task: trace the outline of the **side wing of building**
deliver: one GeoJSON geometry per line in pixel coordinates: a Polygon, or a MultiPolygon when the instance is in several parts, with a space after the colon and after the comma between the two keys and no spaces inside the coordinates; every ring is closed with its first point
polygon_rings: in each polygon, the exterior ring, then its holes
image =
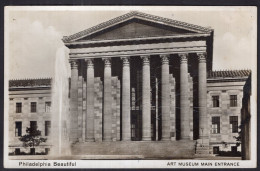
{"type": "Polygon", "coordinates": [[[207,86],[207,110],[209,117],[208,117],[211,131],[210,132],[210,144],[213,149],[213,151],[216,155],[220,151],[236,153],[237,151],[241,151],[241,145],[237,145],[238,141],[235,139],[239,136],[241,121],[241,113],[243,93],[243,88],[248,77],[251,71],[247,70],[238,70],[236,71],[212,71],[208,73],[207,86]]]}
{"type": "Polygon", "coordinates": [[[48,140],[50,134],[51,118],[51,79],[28,79],[26,80],[10,80],[9,83],[9,155],[16,155],[28,153],[27,154],[33,153],[36,154],[47,154],[50,148],[50,143],[48,140]],[[41,131],[41,137],[47,138],[47,142],[41,144],[35,148],[31,147],[24,147],[22,142],[18,138],[26,134],[26,128],[33,126],[37,126],[37,129],[41,131]]]}

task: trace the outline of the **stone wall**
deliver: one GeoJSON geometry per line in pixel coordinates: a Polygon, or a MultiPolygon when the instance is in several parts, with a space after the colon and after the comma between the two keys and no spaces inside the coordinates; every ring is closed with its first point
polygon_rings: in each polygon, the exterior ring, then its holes
{"type": "Polygon", "coordinates": [[[43,143],[39,146],[35,148],[36,153],[37,152],[44,152],[46,148],[50,148],[50,143],[48,140],[49,136],[45,136],[45,121],[51,121],[51,113],[45,111],[45,102],[51,102],[51,90],[28,90],[26,89],[22,91],[13,91],[9,92],[9,112],[8,110],[9,118],[9,152],[12,153],[16,150],[14,149],[19,147],[21,152],[28,152],[30,151],[30,147],[25,148],[19,139],[20,138],[15,136],[15,122],[22,122],[22,135],[26,135],[26,128],[31,126],[30,125],[30,121],[37,121],[38,130],[40,130],[42,134],[42,138],[43,137],[47,138],[47,142],[43,143]],[[35,113],[31,113],[30,104],[32,102],[36,102],[37,104],[37,109],[35,113]],[[16,103],[22,103],[22,113],[16,113],[16,103]]]}
{"type": "Polygon", "coordinates": [[[102,141],[102,136],[103,132],[102,127],[102,123],[103,117],[102,119],[103,105],[103,85],[101,80],[100,77],[96,77],[94,80],[94,114],[95,115],[94,120],[94,135],[95,141],[102,141]]]}
{"type": "Polygon", "coordinates": [[[191,76],[190,75],[189,73],[188,76],[188,80],[189,84],[188,88],[189,87],[188,91],[189,95],[189,105],[190,103],[189,117],[190,121],[189,119],[190,133],[190,140],[193,140],[193,80],[191,76]]]}
{"type": "MultiPolygon", "coordinates": [[[[241,115],[240,110],[242,106],[243,86],[245,82],[244,81],[232,82],[222,82],[224,81],[220,82],[208,83],[207,104],[207,111],[209,115],[208,120],[210,131],[210,145],[213,147],[219,147],[220,152],[221,151],[231,151],[231,146],[236,146],[236,142],[237,142],[234,136],[238,136],[238,133],[232,133],[232,131],[230,127],[230,116],[237,116],[238,118],[238,127],[241,123],[241,115]],[[216,117],[214,116],[220,117],[220,133],[212,133],[212,117],[216,117]],[[237,95],[237,106],[235,107],[231,107],[230,104],[230,95],[237,95]],[[219,107],[213,107],[212,95],[213,96],[219,96],[219,107]]],[[[241,146],[238,146],[237,150],[241,152],[241,146]]],[[[239,133],[240,129],[238,129],[239,133]]]]}
{"type": "Polygon", "coordinates": [[[175,77],[174,79],[171,73],[170,76],[170,80],[169,78],[170,84],[170,121],[171,119],[170,124],[170,128],[171,140],[174,141],[176,140],[176,115],[175,117],[176,113],[176,103],[175,96],[176,90],[176,86],[175,77]]]}
{"type": "Polygon", "coordinates": [[[120,139],[120,80],[119,82],[118,77],[112,77],[112,85],[111,83],[112,89],[111,88],[112,92],[112,140],[115,141],[119,141],[120,139]]]}
{"type": "MultiPolygon", "coordinates": [[[[100,77],[95,77],[94,80],[94,135],[95,141],[102,141],[103,129],[103,83],[100,77]]],[[[119,141],[120,139],[120,82],[118,78],[119,77],[113,77],[111,78],[111,82],[112,90],[111,88],[112,100],[112,128],[111,132],[113,141],[119,141]]],[[[86,103],[86,82],[84,81],[83,80],[82,76],[79,76],[78,81],[78,126],[77,124],[78,130],[78,138],[79,142],[84,142],[85,140],[86,122],[85,117],[86,119],[86,110],[87,112],[86,103]]]]}

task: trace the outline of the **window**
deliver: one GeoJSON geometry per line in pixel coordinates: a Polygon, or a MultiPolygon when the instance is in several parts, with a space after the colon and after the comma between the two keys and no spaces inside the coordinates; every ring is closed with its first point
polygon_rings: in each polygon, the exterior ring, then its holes
{"type": "Polygon", "coordinates": [[[48,155],[50,150],[50,148],[45,148],[45,154],[48,155]]]}
{"type": "Polygon", "coordinates": [[[219,154],[219,148],[220,147],[217,146],[213,147],[213,154],[219,154]]]}
{"type": "Polygon", "coordinates": [[[232,133],[238,133],[238,116],[230,116],[230,128],[232,133]]]}
{"type": "Polygon", "coordinates": [[[20,148],[15,148],[15,155],[20,155],[20,148]]]}
{"type": "Polygon", "coordinates": [[[35,148],[30,148],[30,153],[31,155],[35,155],[35,148]]]}
{"type": "Polygon", "coordinates": [[[30,121],[30,128],[32,128],[36,130],[37,130],[37,121],[30,121]]]}
{"type": "Polygon", "coordinates": [[[45,136],[48,136],[50,134],[51,122],[49,121],[45,121],[45,136]]]}
{"type": "Polygon", "coordinates": [[[16,103],[16,113],[22,113],[22,103],[16,103]]]}
{"type": "Polygon", "coordinates": [[[31,113],[35,113],[36,112],[36,108],[37,108],[36,102],[31,102],[31,113]]]}
{"type": "Polygon", "coordinates": [[[237,95],[230,95],[230,107],[236,107],[237,105],[237,95]]]}
{"type": "Polygon", "coordinates": [[[231,152],[233,153],[237,153],[237,146],[231,146],[231,152]]]}
{"type": "Polygon", "coordinates": [[[21,136],[22,136],[22,122],[15,122],[15,135],[16,137],[21,136]]]}
{"type": "Polygon", "coordinates": [[[213,134],[217,134],[220,133],[220,117],[212,117],[212,132],[213,134]]]}
{"type": "Polygon", "coordinates": [[[219,107],[219,96],[212,96],[213,106],[214,107],[219,107]]]}
{"type": "Polygon", "coordinates": [[[51,112],[51,102],[45,102],[45,112],[51,112]]]}

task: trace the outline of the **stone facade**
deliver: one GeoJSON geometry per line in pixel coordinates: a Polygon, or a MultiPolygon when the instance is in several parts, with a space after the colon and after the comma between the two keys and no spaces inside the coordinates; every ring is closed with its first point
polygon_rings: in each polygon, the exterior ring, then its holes
{"type": "Polygon", "coordinates": [[[95,79],[94,92],[95,92],[94,97],[95,95],[94,104],[95,122],[94,133],[95,141],[102,141],[102,132],[103,134],[102,127],[102,113],[103,109],[102,106],[103,92],[103,88],[102,83],[99,77],[95,79]]]}
{"type": "Polygon", "coordinates": [[[40,129],[42,137],[47,138],[46,142],[35,148],[35,153],[44,153],[51,148],[51,144],[48,140],[51,137],[46,135],[46,121],[51,121],[51,106],[46,105],[46,103],[51,103],[52,99],[51,98],[51,88],[50,79],[33,79],[29,80],[13,80],[9,82],[10,86],[9,91],[9,153],[14,154],[19,152],[15,150],[20,148],[20,152],[30,153],[31,147],[23,147],[22,143],[19,139],[20,136],[16,134],[20,131],[20,135],[26,134],[26,128],[30,126],[30,121],[36,121],[38,129],[39,131],[40,129]],[[36,111],[31,111],[31,102],[36,103],[36,111]],[[16,111],[18,110],[16,106],[17,103],[21,103],[21,112],[16,111]],[[16,122],[21,122],[21,129],[22,130],[18,131],[20,128],[16,128],[16,122]]]}
{"type": "MultiPolygon", "coordinates": [[[[102,141],[103,129],[102,123],[103,117],[102,115],[103,111],[103,86],[102,82],[99,77],[95,77],[94,80],[94,137],[95,141],[102,141]]],[[[111,122],[112,128],[111,132],[113,141],[119,141],[120,139],[120,82],[117,77],[112,77],[111,81],[112,91],[112,107],[111,105],[112,111],[112,118],[111,122]]],[[[86,90],[86,82],[83,81],[82,76],[79,76],[78,79],[78,135],[77,137],[79,142],[80,142],[84,141],[85,137],[86,129],[85,112],[86,114],[86,95],[87,97],[86,90]]]]}
{"type": "MultiPolygon", "coordinates": [[[[210,129],[210,136],[209,143],[212,152],[217,146],[219,151],[231,151],[232,147],[236,147],[236,140],[233,136],[238,136],[239,128],[237,133],[232,133],[230,125],[230,116],[237,116],[238,120],[238,127],[241,123],[241,117],[240,110],[242,107],[243,87],[250,71],[242,71],[246,74],[234,77],[231,77],[232,74],[226,75],[224,77],[212,76],[212,73],[216,73],[218,71],[215,71],[208,74],[207,85],[207,101],[208,121],[208,125],[210,129]],[[212,117],[220,117],[220,133],[212,133],[212,117]],[[230,106],[230,95],[237,95],[237,106],[233,107],[230,106]],[[213,104],[212,96],[219,96],[219,107],[214,107],[213,104]]],[[[42,131],[42,135],[45,135],[45,121],[51,121],[51,113],[46,107],[46,102],[51,102],[51,83],[47,86],[36,85],[28,87],[28,85],[11,86],[9,90],[9,153],[15,153],[15,149],[19,148],[21,152],[30,153],[30,148],[22,147],[22,144],[15,135],[15,122],[22,122],[22,135],[25,134],[26,127],[30,127],[30,121],[37,121],[38,129],[42,131]],[[36,102],[37,106],[36,113],[30,113],[30,102],[36,102]],[[16,113],[16,103],[22,103],[22,113],[16,113]]],[[[94,82],[94,111],[95,115],[94,128],[94,136],[96,142],[102,142],[103,128],[102,122],[103,114],[103,84],[100,77],[95,77],[94,82]]],[[[111,130],[113,141],[121,141],[120,116],[120,97],[121,85],[120,80],[116,77],[112,77],[112,111],[113,115],[112,122],[112,130],[111,130]]],[[[79,141],[83,141],[85,133],[85,128],[86,126],[84,113],[86,112],[86,82],[84,82],[81,76],[79,76],[78,83],[78,108],[81,113],[79,113],[78,132],[78,137],[79,141]]],[[[170,89],[170,126],[171,140],[176,142],[176,81],[172,74],[169,75],[170,89]]],[[[189,110],[190,138],[192,141],[194,135],[193,128],[193,83],[192,78],[189,73],[188,78],[189,83],[187,92],[189,95],[189,110]]],[[[36,153],[44,152],[52,146],[47,142],[36,148],[36,153]]],[[[136,91],[132,91],[135,93],[131,96],[136,98],[136,91]]],[[[238,146],[237,151],[241,151],[241,146],[238,146]]],[[[228,71],[233,73],[236,71],[228,71]]],[[[15,80],[18,82],[21,80],[15,80]]]]}
{"type": "MultiPolygon", "coordinates": [[[[241,131],[239,127],[241,124],[241,113],[243,92],[243,88],[246,80],[250,72],[246,70],[246,74],[242,74],[235,76],[237,77],[231,76],[239,72],[243,71],[228,71],[230,73],[226,75],[217,76],[213,76],[212,72],[207,81],[207,92],[208,90],[207,97],[208,101],[207,102],[207,106],[209,118],[208,122],[211,130],[210,137],[210,144],[212,148],[218,148],[219,151],[232,151],[232,147],[234,151],[241,151],[241,145],[237,147],[236,142],[237,144],[236,137],[240,136],[237,134],[241,131]],[[218,117],[220,120],[220,128],[219,132],[213,132],[214,127],[212,121],[212,117],[218,117]],[[237,129],[233,130],[231,122],[232,122],[231,116],[237,118],[237,129]],[[219,104],[214,106],[213,101],[213,96],[219,97],[219,104]],[[232,104],[232,96],[235,96],[237,99],[235,104],[232,104]]],[[[222,73],[228,72],[226,71],[222,71],[222,73]]]]}
{"type": "Polygon", "coordinates": [[[170,127],[171,139],[172,141],[176,140],[176,115],[175,117],[176,113],[176,109],[175,111],[176,105],[175,101],[176,89],[175,80],[171,74],[170,76],[170,86],[171,84],[170,91],[170,123],[171,123],[170,127]]]}

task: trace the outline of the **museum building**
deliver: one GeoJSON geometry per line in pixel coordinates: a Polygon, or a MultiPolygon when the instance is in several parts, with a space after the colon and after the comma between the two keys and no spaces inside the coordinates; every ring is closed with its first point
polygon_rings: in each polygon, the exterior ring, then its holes
{"type": "MultiPolygon", "coordinates": [[[[240,147],[236,146],[237,141],[234,137],[238,136],[241,114],[243,87],[250,73],[250,70],[222,71],[212,71],[213,51],[213,41],[214,33],[213,29],[186,23],[139,12],[133,11],[75,34],[63,38],[63,43],[70,49],[69,60],[71,67],[70,90],[69,96],[70,100],[70,122],[69,139],[74,145],[76,154],[89,154],[88,145],[99,144],[99,142],[122,142],[131,146],[131,142],[144,142],[148,144],[156,141],[166,143],[168,147],[172,144],[187,142],[194,153],[208,155],[222,151],[240,151],[240,147]]],[[[48,132],[51,116],[46,110],[51,104],[51,79],[38,79],[36,80],[10,80],[9,85],[9,128],[10,142],[9,146],[12,152],[16,151],[20,145],[14,145],[20,135],[24,134],[25,128],[32,124],[39,123],[39,128],[48,132]],[[37,112],[33,112],[35,107],[37,112]]],[[[125,153],[126,148],[116,152],[125,153]]],[[[45,151],[50,147],[45,143],[45,151]]],[[[120,149],[120,144],[117,144],[116,148],[120,149]]]]}

